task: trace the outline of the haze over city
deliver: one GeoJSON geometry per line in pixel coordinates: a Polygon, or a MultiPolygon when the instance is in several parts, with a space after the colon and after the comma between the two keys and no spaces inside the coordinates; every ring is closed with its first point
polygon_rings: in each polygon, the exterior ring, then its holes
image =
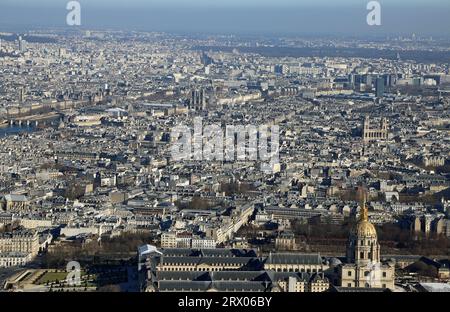
{"type": "MultiPolygon", "coordinates": [[[[190,1],[172,0],[168,1],[156,0],[152,1],[136,0],[127,1],[87,0],[80,1],[82,9],[82,26],[133,30],[210,33],[263,34],[312,34],[369,35],[404,34],[417,33],[425,35],[446,36],[450,27],[450,3],[444,0],[420,1],[386,0],[380,1],[382,8],[382,25],[374,29],[368,26],[365,19],[367,2],[356,0],[335,1],[327,0],[312,1],[292,0],[273,1],[269,0],[259,1],[253,0],[235,1],[214,1],[198,0],[190,1]]],[[[5,0],[0,3],[0,25],[12,29],[26,29],[51,26],[64,27],[64,15],[66,2],[54,0],[39,1],[25,0],[17,1],[5,0]]]]}
{"type": "MultiPolygon", "coordinates": [[[[50,304],[62,309],[74,301],[88,307],[83,294],[103,292],[141,293],[131,298],[120,296],[103,297],[124,311],[138,310],[130,304],[140,300],[148,307],[189,311],[237,310],[256,308],[261,312],[298,309],[307,310],[305,303],[331,311],[354,306],[359,312],[380,298],[367,300],[362,306],[332,293],[450,293],[450,1],[278,0],[149,0],[41,0],[0,0],[0,293],[52,293],[51,300],[19,300],[35,305],[50,304]],[[76,300],[64,301],[65,295],[76,293],[76,300]],[[307,293],[322,293],[310,298],[307,293]]],[[[411,310],[404,305],[420,295],[397,301],[395,294],[384,297],[403,305],[398,311],[411,310]]],[[[17,297],[2,294],[1,303],[17,297]]]]}

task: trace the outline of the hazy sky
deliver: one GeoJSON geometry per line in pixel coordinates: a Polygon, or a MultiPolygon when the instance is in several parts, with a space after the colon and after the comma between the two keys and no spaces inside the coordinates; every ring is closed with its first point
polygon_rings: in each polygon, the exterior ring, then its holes
{"type": "MultiPolygon", "coordinates": [[[[80,3],[87,6],[132,7],[168,7],[179,6],[188,7],[203,6],[238,7],[298,7],[311,6],[315,7],[320,6],[330,7],[343,6],[359,6],[368,2],[363,0],[79,0],[80,3]]],[[[418,5],[431,6],[429,5],[450,7],[450,1],[446,0],[385,0],[380,2],[386,5],[397,6],[416,6],[418,5]]],[[[1,0],[2,4],[18,6],[58,6],[63,5],[69,1],[64,0],[1,0]]]]}
{"type": "MultiPolygon", "coordinates": [[[[450,0],[380,0],[382,7],[382,27],[369,27],[366,23],[367,10],[366,6],[369,0],[79,0],[82,8],[82,28],[108,28],[184,32],[256,33],[316,34],[346,34],[350,35],[412,33],[450,36],[450,0]]],[[[16,27],[26,28],[55,26],[64,28],[67,12],[65,7],[69,0],[0,0],[0,31],[16,27]]]]}

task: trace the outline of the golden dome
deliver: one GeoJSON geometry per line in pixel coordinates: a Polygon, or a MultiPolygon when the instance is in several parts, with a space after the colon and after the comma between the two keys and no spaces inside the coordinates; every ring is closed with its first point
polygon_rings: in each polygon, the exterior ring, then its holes
{"type": "Polygon", "coordinates": [[[365,197],[363,197],[361,212],[359,221],[357,223],[352,230],[352,233],[358,237],[377,237],[377,233],[375,228],[373,224],[369,222],[368,211],[368,209],[366,205],[365,197]]]}
{"type": "Polygon", "coordinates": [[[361,220],[353,227],[352,232],[355,236],[360,237],[377,237],[377,233],[375,228],[373,224],[366,220],[361,220]]]}

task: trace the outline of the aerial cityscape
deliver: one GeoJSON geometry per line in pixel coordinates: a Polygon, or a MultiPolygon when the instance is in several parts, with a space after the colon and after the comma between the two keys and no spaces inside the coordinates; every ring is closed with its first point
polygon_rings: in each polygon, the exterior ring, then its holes
{"type": "MultiPolygon", "coordinates": [[[[77,0],[67,3],[60,28],[44,25],[13,31],[14,25],[0,24],[0,292],[382,292],[450,292],[450,35],[421,32],[362,35],[352,34],[251,34],[218,31],[192,32],[88,26],[78,14],[77,0]]],[[[362,21],[377,26],[376,5],[366,7],[364,2],[362,21]]],[[[270,298],[242,298],[242,306],[270,306],[270,298]]]]}

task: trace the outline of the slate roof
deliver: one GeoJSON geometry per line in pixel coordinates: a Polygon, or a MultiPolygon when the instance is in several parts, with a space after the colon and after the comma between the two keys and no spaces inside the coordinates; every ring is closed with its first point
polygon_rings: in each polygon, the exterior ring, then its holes
{"type": "Polygon", "coordinates": [[[250,281],[244,282],[234,282],[236,281],[229,282],[217,281],[213,282],[209,281],[160,281],[158,287],[159,291],[202,291],[202,292],[210,290],[223,291],[236,291],[243,292],[241,291],[252,292],[263,292],[270,289],[270,282],[254,282],[250,281]]]}
{"type": "Polygon", "coordinates": [[[244,265],[249,264],[255,261],[255,258],[245,257],[225,257],[221,258],[215,257],[184,257],[186,256],[178,257],[169,257],[165,256],[161,257],[160,264],[180,264],[199,265],[203,264],[210,265],[216,265],[221,264],[234,265],[232,264],[240,265],[244,265]]]}
{"type": "Polygon", "coordinates": [[[333,286],[328,290],[331,292],[356,292],[360,293],[363,292],[368,293],[372,293],[391,292],[391,290],[387,288],[373,288],[353,287],[345,287],[333,286]]]}
{"type": "Polygon", "coordinates": [[[219,258],[228,257],[256,257],[256,252],[251,249],[219,249],[221,248],[213,249],[203,249],[201,250],[185,248],[167,248],[162,251],[165,256],[179,256],[200,257],[204,256],[209,257],[221,257],[219,258]]]}

